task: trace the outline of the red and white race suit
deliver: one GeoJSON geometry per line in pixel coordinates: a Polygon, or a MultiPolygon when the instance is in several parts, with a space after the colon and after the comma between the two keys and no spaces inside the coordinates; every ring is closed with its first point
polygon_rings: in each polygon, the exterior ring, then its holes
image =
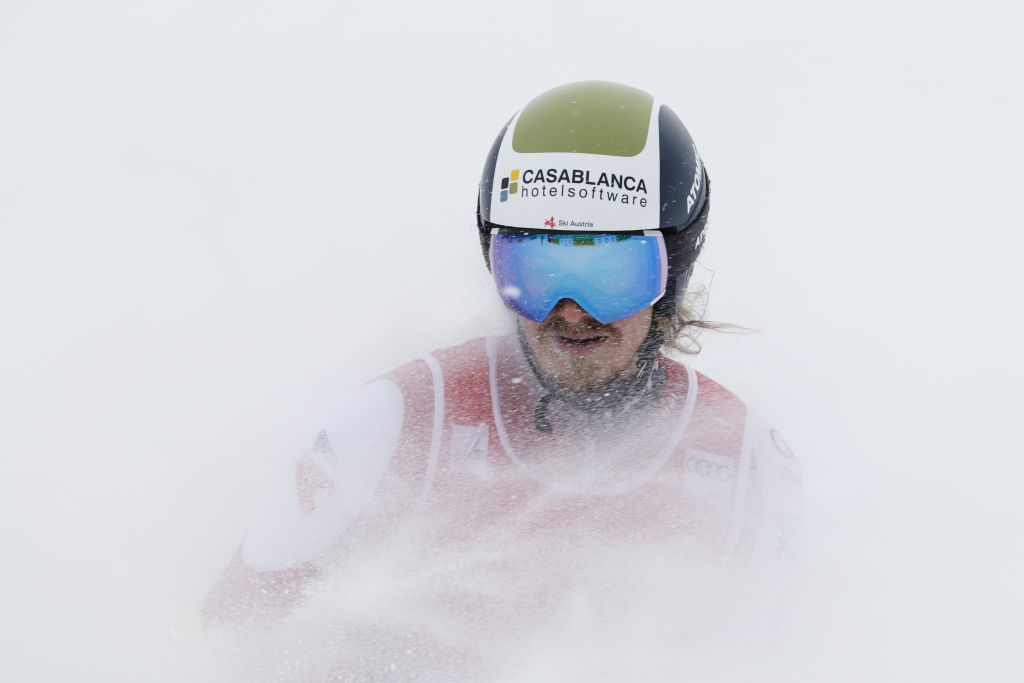
{"type": "Polygon", "coordinates": [[[301,599],[303,585],[379,542],[409,529],[423,548],[470,548],[483,538],[499,547],[527,541],[541,555],[571,557],[580,547],[626,541],[630,547],[650,547],[718,559],[788,553],[799,522],[799,467],[778,433],[758,421],[738,397],[688,366],[659,356],[668,377],[655,405],[627,423],[594,424],[596,418],[560,401],[551,401],[546,417],[551,432],[538,428],[535,412],[544,393],[513,337],[478,339],[424,356],[364,386],[325,420],[311,450],[295,462],[263,519],[253,526],[220,582],[211,593],[204,610],[207,619],[224,620],[282,610],[301,599]]]}

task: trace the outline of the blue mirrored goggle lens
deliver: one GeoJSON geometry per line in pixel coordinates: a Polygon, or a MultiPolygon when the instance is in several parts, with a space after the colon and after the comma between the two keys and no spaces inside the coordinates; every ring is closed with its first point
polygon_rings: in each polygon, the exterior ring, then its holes
{"type": "Polygon", "coordinates": [[[600,323],[609,323],[624,319],[649,307],[664,294],[667,276],[667,261],[663,236],[657,231],[647,231],[643,234],[584,234],[550,233],[518,234],[494,230],[491,237],[491,262],[494,276],[502,301],[520,315],[536,322],[545,320],[561,299],[572,299],[600,323]]]}

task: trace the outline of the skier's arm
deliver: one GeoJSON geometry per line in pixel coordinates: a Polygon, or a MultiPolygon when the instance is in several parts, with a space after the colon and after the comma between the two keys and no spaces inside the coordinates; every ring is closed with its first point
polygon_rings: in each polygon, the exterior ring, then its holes
{"type": "Polygon", "coordinates": [[[283,463],[273,489],[228,567],[208,595],[202,610],[205,621],[224,621],[275,613],[291,607],[301,596],[304,586],[319,574],[318,560],[369,506],[399,441],[404,417],[403,399],[399,388],[391,381],[379,380],[362,387],[329,414],[315,438],[310,450],[296,461],[283,463]]]}

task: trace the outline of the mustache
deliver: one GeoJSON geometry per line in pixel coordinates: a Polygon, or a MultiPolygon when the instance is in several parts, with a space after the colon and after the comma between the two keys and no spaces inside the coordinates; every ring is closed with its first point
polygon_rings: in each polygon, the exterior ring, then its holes
{"type": "Polygon", "coordinates": [[[618,341],[621,337],[621,332],[610,324],[603,324],[592,318],[588,317],[577,323],[570,323],[560,316],[556,315],[543,323],[538,330],[538,335],[546,335],[561,336],[573,338],[581,338],[597,336],[605,336],[614,341],[618,341]]]}

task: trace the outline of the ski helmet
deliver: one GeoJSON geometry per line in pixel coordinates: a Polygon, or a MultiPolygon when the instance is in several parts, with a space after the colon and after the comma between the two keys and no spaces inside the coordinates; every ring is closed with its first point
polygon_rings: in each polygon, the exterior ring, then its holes
{"type": "Polygon", "coordinates": [[[704,231],[710,206],[707,174],[690,134],[673,111],[646,92],[626,85],[603,81],[586,81],[563,85],[539,95],[512,117],[497,136],[486,159],[478,193],[477,224],[485,263],[491,269],[491,234],[493,230],[555,233],[633,233],[658,229],[664,237],[668,268],[664,294],[654,307],[655,316],[670,316],[683,294],[704,241],[704,231]]]}

